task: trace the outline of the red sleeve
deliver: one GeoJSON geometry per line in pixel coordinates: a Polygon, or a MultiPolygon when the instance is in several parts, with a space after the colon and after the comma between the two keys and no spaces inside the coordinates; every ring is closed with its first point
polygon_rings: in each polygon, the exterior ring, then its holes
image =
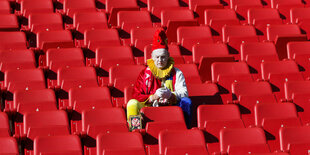
{"type": "Polygon", "coordinates": [[[139,75],[136,81],[133,92],[133,98],[138,100],[139,102],[143,102],[147,100],[151,94],[147,94],[147,92],[145,92],[146,88],[144,75],[145,73],[145,68],[139,75]]]}

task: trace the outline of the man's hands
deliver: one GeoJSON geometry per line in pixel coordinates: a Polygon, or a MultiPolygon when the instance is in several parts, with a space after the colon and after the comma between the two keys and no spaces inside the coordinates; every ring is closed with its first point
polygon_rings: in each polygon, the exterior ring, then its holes
{"type": "Polygon", "coordinates": [[[170,90],[166,88],[160,88],[156,90],[155,94],[151,95],[149,99],[149,103],[151,103],[158,102],[155,104],[162,105],[167,105],[170,98],[171,98],[172,94],[170,90]]]}

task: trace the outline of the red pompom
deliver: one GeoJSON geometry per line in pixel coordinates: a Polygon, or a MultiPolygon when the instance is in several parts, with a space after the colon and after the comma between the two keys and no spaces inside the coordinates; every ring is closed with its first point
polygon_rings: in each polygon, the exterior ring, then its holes
{"type": "Polygon", "coordinates": [[[157,49],[163,48],[167,50],[168,50],[168,41],[165,31],[162,29],[158,29],[155,33],[153,38],[152,51],[156,50],[157,49]]]}

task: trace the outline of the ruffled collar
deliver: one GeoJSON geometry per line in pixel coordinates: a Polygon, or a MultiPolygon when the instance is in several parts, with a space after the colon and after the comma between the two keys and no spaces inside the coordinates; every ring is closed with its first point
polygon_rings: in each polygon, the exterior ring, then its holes
{"type": "Polygon", "coordinates": [[[166,78],[170,76],[170,73],[174,67],[174,59],[171,57],[169,57],[167,64],[167,66],[165,68],[161,69],[157,68],[154,63],[153,59],[149,59],[147,60],[147,64],[151,71],[153,75],[157,78],[161,79],[166,78]]]}

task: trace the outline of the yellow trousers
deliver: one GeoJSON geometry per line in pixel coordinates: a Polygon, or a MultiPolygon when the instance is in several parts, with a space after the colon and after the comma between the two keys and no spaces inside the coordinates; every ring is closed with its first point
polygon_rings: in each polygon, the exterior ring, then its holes
{"type": "Polygon", "coordinates": [[[139,101],[135,99],[132,99],[128,101],[126,109],[127,111],[127,121],[129,118],[129,116],[134,115],[138,115],[140,114],[140,110],[144,107],[145,107],[144,103],[140,102],[139,101]]]}

